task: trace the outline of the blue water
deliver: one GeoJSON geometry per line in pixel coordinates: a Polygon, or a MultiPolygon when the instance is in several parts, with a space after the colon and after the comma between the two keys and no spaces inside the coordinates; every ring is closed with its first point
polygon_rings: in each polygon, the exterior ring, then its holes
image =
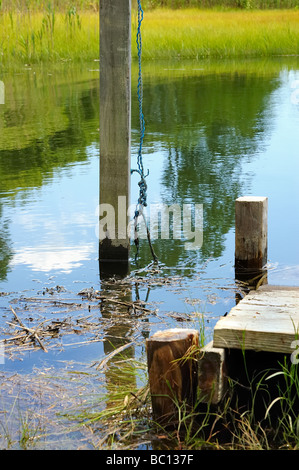
{"type": "MultiPolygon", "coordinates": [[[[148,286],[141,284],[137,292],[133,286],[129,298],[147,300],[152,311],[147,318],[127,320],[120,336],[134,335],[141,344],[138,351],[142,352],[144,339],[158,329],[176,326],[199,327],[203,313],[207,340],[211,339],[216,320],[233,307],[238,289],[234,276],[234,199],[244,195],[268,196],[269,200],[269,260],[268,283],[273,284],[299,285],[298,216],[298,180],[299,106],[294,96],[294,84],[299,78],[298,62],[293,61],[291,65],[281,62],[275,67],[240,72],[204,73],[205,63],[195,72],[191,64],[181,65],[185,72],[172,70],[161,76],[145,68],[144,89],[144,110],[146,121],[146,137],[144,147],[144,165],[149,170],[148,185],[148,202],[181,203],[203,203],[205,224],[203,248],[198,252],[187,252],[181,240],[154,241],[161,265],[152,278],[170,279],[168,284],[148,286]]],[[[0,296],[3,329],[11,315],[9,306],[13,300],[22,312],[18,299],[36,297],[54,299],[46,290],[62,285],[63,291],[55,291],[55,299],[78,300],[78,292],[83,288],[102,289],[98,261],[97,215],[99,176],[98,107],[98,86],[94,71],[82,71],[73,69],[73,83],[55,84],[55,92],[60,98],[48,104],[49,88],[36,87],[38,99],[31,104],[31,112],[38,113],[38,107],[43,98],[43,134],[50,135],[49,155],[42,139],[37,139],[32,148],[42,153],[43,159],[32,166],[27,144],[18,149],[18,142],[7,142],[9,127],[6,117],[9,112],[23,110],[28,101],[26,84],[14,78],[23,94],[8,93],[2,113],[3,135],[0,165],[4,188],[0,189],[1,221],[5,226],[6,245],[11,253],[0,282],[0,291],[10,295],[0,296]],[[47,129],[47,116],[56,106],[66,119],[66,123],[56,131],[52,120],[47,129]],[[13,168],[13,153],[7,152],[16,145],[20,163],[13,168]],[[84,137],[76,135],[79,129],[84,130],[84,137]]],[[[78,348],[70,346],[49,352],[47,356],[41,351],[24,354],[22,363],[6,360],[6,369],[29,370],[37,363],[83,358],[87,363],[104,355],[103,341],[78,348]]],[[[135,276],[151,262],[148,245],[143,241],[139,263],[134,262],[135,251],[132,245],[131,276],[135,276]]],[[[138,144],[137,102],[134,93],[134,81],[132,100],[132,167],[134,167],[138,144]]],[[[131,202],[136,201],[138,196],[137,175],[132,175],[131,202]]],[[[24,126],[16,121],[13,125],[23,136],[24,126]]],[[[45,72],[34,71],[41,78],[45,72]]],[[[107,332],[103,323],[103,340],[107,332]]]]}

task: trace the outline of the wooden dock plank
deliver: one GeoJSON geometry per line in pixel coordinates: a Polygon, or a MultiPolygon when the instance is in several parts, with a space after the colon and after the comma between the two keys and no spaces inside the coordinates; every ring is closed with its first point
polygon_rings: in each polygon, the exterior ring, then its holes
{"type": "Polygon", "coordinates": [[[266,285],[256,290],[251,292],[234,307],[226,317],[222,317],[217,323],[214,329],[213,346],[217,348],[230,348],[287,353],[291,354],[294,350],[292,343],[294,340],[299,338],[299,287],[270,286],[266,285]]]}

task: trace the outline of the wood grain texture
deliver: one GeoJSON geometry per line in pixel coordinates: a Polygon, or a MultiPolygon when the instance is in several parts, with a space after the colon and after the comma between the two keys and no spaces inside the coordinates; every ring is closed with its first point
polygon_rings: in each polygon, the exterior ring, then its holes
{"type": "Polygon", "coordinates": [[[130,242],[127,227],[129,221],[128,208],[130,204],[131,158],[131,0],[101,0],[100,5],[100,209],[102,208],[104,214],[100,214],[100,234],[99,249],[100,261],[128,261],[130,246],[130,242]],[[109,209],[114,211],[114,228],[109,227],[105,216],[107,209],[104,209],[104,205],[109,205],[109,209]]]}
{"type": "Polygon", "coordinates": [[[218,348],[232,348],[287,353],[293,353],[292,341],[298,338],[299,328],[299,287],[269,286],[262,286],[256,291],[252,291],[234,307],[226,317],[222,317],[217,323],[214,329],[213,346],[218,348]]]}
{"type": "Polygon", "coordinates": [[[154,419],[161,424],[165,425],[176,423],[178,414],[178,407],[184,403],[184,406],[192,408],[196,394],[197,386],[197,363],[199,331],[191,329],[171,329],[164,331],[158,331],[146,341],[147,351],[149,380],[153,411],[154,419]]]}
{"type": "Polygon", "coordinates": [[[262,197],[246,196],[236,199],[235,204],[235,265],[237,270],[251,269],[256,270],[262,269],[267,262],[268,215],[268,197],[262,197]]]}

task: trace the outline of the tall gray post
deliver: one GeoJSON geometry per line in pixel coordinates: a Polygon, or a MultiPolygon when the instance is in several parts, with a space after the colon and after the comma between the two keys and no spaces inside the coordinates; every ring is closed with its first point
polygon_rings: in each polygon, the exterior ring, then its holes
{"type": "Polygon", "coordinates": [[[127,227],[129,221],[127,213],[130,202],[130,181],[131,159],[130,151],[131,143],[131,0],[100,0],[100,215],[100,230],[99,257],[100,261],[128,262],[130,242],[127,227]]]}

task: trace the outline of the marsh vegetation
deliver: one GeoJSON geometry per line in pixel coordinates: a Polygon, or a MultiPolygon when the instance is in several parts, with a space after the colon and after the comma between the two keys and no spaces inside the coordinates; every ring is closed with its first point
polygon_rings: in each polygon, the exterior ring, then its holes
{"type": "MultiPolygon", "coordinates": [[[[224,9],[209,10],[191,7],[194,3],[188,3],[189,8],[181,9],[166,8],[160,9],[145,8],[145,19],[143,26],[143,60],[172,59],[196,59],[214,57],[251,57],[291,55],[298,54],[299,34],[299,11],[292,9],[261,10],[224,9]]],[[[31,2],[17,1],[10,3],[3,1],[0,7],[0,63],[5,66],[21,63],[25,64],[69,61],[82,62],[96,60],[99,55],[99,13],[95,3],[81,1],[69,3],[49,2],[44,4],[32,0],[31,2]]],[[[136,10],[132,12],[132,55],[135,60],[138,54],[135,42],[137,23],[136,10]]]]}

